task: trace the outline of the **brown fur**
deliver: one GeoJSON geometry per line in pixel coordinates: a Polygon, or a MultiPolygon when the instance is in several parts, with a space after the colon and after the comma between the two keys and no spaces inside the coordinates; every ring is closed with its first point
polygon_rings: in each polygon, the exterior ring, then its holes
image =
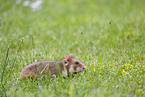
{"type": "Polygon", "coordinates": [[[67,74],[68,76],[71,72],[70,71],[71,65],[73,65],[73,72],[78,72],[82,70],[77,70],[77,67],[79,67],[83,69],[85,69],[85,68],[84,64],[79,61],[80,60],[75,59],[73,55],[69,55],[71,56],[66,56],[65,59],[61,60],[56,62],[57,61],[46,61],[33,63],[28,65],[29,66],[23,67],[25,68],[21,71],[20,76],[23,78],[37,78],[41,75],[46,76],[44,75],[48,76],[52,76],[54,73],[54,75],[58,75],[58,74],[63,72],[63,71],[67,70],[67,74]],[[75,63],[78,62],[78,64],[75,63]]]}

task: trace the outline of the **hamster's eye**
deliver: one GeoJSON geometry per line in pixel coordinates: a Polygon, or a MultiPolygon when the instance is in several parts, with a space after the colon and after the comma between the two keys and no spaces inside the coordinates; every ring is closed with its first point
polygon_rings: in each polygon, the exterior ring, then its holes
{"type": "Polygon", "coordinates": [[[67,62],[64,63],[67,64],[67,62]]]}
{"type": "Polygon", "coordinates": [[[76,65],[80,64],[78,63],[80,62],[75,62],[76,65]]]}

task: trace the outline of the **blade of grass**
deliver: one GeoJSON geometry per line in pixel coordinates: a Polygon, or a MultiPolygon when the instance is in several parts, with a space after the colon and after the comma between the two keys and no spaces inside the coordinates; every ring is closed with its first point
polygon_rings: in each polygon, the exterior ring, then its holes
{"type": "Polygon", "coordinates": [[[3,77],[7,66],[8,60],[9,47],[8,47],[6,55],[5,62],[3,67],[3,71],[1,79],[1,85],[3,82],[3,77]]]}
{"type": "Polygon", "coordinates": [[[17,55],[20,49],[21,45],[22,44],[24,39],[22,39],[17,51],[16,52],[15,58],[11,68],[12,69],[15,63],[17,55]]]}
{"type": "Polygon", "coordinates": [[[9,51],[9,47],[8,47],[6,55],[5,62],[3,67],[3,71],[1,79],[2,91],[2,96],[4,91],[6,97],[7,94],[6,93],[6,90],[3,83],[3,79],[4,75],[8,62],[8,57],[9,51]]]}

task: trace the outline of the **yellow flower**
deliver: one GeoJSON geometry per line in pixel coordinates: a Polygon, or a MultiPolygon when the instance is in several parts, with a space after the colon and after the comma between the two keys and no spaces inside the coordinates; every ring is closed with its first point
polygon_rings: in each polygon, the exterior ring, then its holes
{"type": "Polygon", "coordinates": [[[123,69],[122,73],[126,73],[127,72],[123,69]]]}
{"type": "Polygon", "coordinates": [[[15,49],[17,46],[17,44],[14,44],[15,49]]]}
{"type": "Polygon", "coordinates": [[[96,71],[94,67],[93,69],[95,71],[96,71]]]}
{"type": "Polygon", "coordinates": [[[85,94],[84,97],[87,97],[87,94],[85,94]]]}
{"type": "Polygon", "coordinates": [[[128,67],[127,68],[128,70],[128,67]]]}

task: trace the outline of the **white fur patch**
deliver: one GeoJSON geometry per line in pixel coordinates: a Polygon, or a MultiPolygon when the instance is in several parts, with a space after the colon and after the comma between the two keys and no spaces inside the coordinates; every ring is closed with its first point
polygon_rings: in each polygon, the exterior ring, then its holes
{"type": "Polygon", "coordinates": [[[68,75],[67,72],[66,68],[63,72],[62,70],[63,77],[66,77],[68,75]]]}
{"type": "Polygon", "coordinates": [[[73,65],[71,65],[69,69],[69,71],[71,74],[74,70],[73,65]]]}
{"type": "Polygon", "coordinates": [[[76,68],[77,72],[81,71],[81,69],[82,68],[78,67],[76,68]]]}

